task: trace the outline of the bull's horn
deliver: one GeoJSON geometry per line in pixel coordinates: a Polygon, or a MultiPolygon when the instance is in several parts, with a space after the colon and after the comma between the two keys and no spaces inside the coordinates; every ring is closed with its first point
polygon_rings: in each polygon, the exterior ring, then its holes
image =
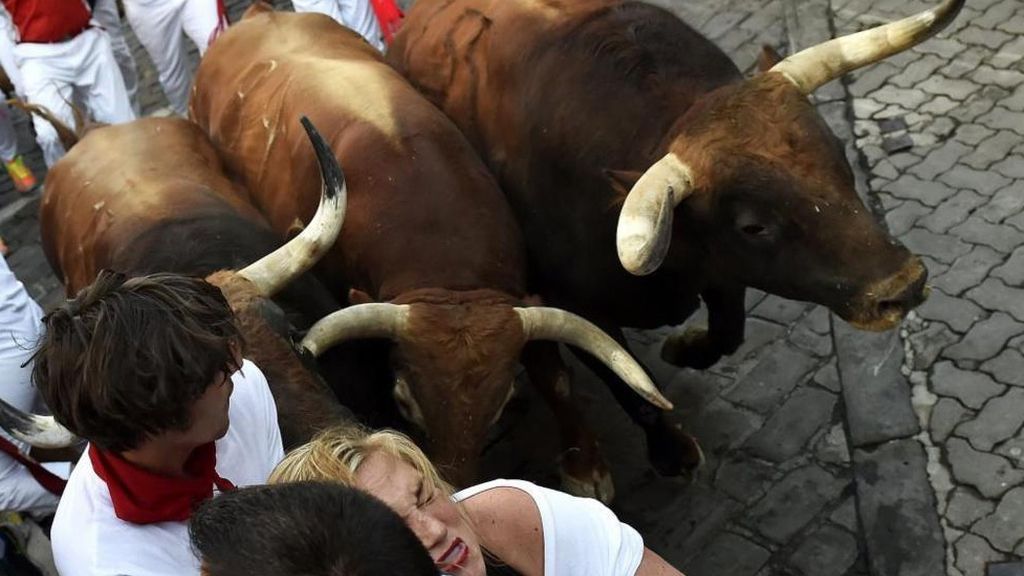
{"type": "Polygon", "coordinates": [[[655,271],[664,259],[670,244],[674,209],[692,191],[693,183],[692,170],[673,153],[669,153],[649,168],[633,186],[622,206],[617,229],[617,249],[620,261],[627,271],[636,275],[646,275],[655,271]]]}
{"type": "Polygon", "coordinates": [[[857,33],[833,39],[805,49],[784,59],[769,70],[782,73],[805,94],[809,94],[822,85],[851,71],[873,63],[910,48],[942,30],[954,19],[964,4],[966,0],[945,0],[940,6],[894,22],[857,33]]]}
{"type": "Polygon", "coordinates": [[[301,121],[314,148],[322,179],[322,193],[318,209],[312,221],[300,234],[273,252],[241,270],[239,274],[255,284],[260,293],[269,297],[276,293],[295,278],[313,266],[336,241],[344,220],[347,198],[347,188],[344,175],[333,153],[311,122],[304,116],[301,121]]]}
{"type": "Polygon", "coordinates": [[[317,357],[331,347],[345,341],[357,339],[378,338],[396,339],[406,328],[410,305],[399,305],[387,303],[369,303],[350,306],[332,313],[315,323],[301,342],[301,346],[317,357]]]}
{"type": "Polygon", "coordinates": [[[548,340],[560,342],[574,346],[591,354],[600,360],[612,370],[635,391],[651,403],[666,410],[672,410],[673,404],[661,394],[647,374],[630,353],[598,327],[581,317],[561,309],[544,307],[517,307],[515,309],[521,321],[527,340],[548,340]]]}
{"type": "Polygon", "coordinates": [[[79,444],[81,440],[71,432],[56,422],[52,416],[41,416],[24,412],[0,399],[0,427],[14,437],[34,447],[49,449],[65,448],[79,444]]]}

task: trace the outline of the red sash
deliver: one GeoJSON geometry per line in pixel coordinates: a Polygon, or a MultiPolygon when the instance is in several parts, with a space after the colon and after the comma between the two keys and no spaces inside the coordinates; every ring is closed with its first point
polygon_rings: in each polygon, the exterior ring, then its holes
{"type": "Polygon", "coordinates": [[[66,485],[66,481],[48,470],[35,460],[22,454],[14,444],[4,438],[0,437],[0,451],[7,454],[26,467],[35,480],[45,489],[51,493],[58,496],[62,495],[66,485]]]}
{"type": "Polygon", "coordinates": [[[195,449],[186,462],[184,468],[189,477],[169,477],[145,470],[129,462],[117,454],[102,450],[90,444],[88,451],[94,471],[108,486],[116,516],[121,519],[136,524],[146,524],[171,521],[187,521],[197,505],[213,496],[213,485],[223,492],[234,489],[234,485],[216,473],[216,445],[212,442],[195,449]]]}
{"type": "Polygon", "coordinates": [[[394,36],[398,31],[405,15],[393,0],[371,0],[373,8],[382,32],[386,45],[390,45],[394,36]]]}

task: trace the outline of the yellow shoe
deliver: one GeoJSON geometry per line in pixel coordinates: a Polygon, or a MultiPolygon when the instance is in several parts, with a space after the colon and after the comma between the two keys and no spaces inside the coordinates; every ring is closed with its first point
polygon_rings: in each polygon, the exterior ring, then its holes
{"type": "Polygon", "coordinates": [[[18,155],[12,161],[4,163],[9,175],[14,183],[16,189],[22,193],[28,192],[35,188],[37,184],[37,180],[31,170],[25,164],[22,156],[18,155]]]}

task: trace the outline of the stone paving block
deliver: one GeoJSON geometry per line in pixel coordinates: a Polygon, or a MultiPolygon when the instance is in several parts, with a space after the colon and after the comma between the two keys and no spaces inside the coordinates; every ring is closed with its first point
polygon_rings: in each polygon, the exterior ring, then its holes
{"type": "Polygon", "coordinates": [[[790,562],[800,570],[802,574],[809,576],[822,576],[844,574],[853,565],[857,558],[858,552],[856,539],[848,532],[830,525],[824,525],[805,539],[798,547],[790,558],[790,562]]]}
{"type": "Polygon", "coordinates": [[[899,371],[904,358],[902,346],[896,333],[870,333],[856,331],[846,323],[838,322],[834,324],[841,381],[851,445],[858,447],[887,441],[896,438],[909,436],[918,432],[918,421],[911,408],[909,387],[899,371]]]}
{"type": "Polygon", "coordinates": [[[847,481],[836,477],[817,465],[810,465],[795,470],[787,474],[782,480],[775,484],[750,512],[749,521],[758,533],[769,540],[782,544],[786,543],[814,518],[840,491],[847,481]]]}
{"type": "Polygon", "coordinates": [[[1024,73],[1011,69],[998,69],[986,65],[982,65],[971,75],[971,79],[981,85],[997,85],[1007,89],[1013,89],[1024,82],[1024,73]]]}
{"type": "Polygon", "coordinates": [[[976,121],[992,129],[1007,128],[1019,134],[1024,134],[1024,112],[1013,111],[1000,106],[995,106],[989,111],[978,117],[976,121]]]}
{"type": "Polygon", "coordinates": [[[959,102],[952,100],[946,96],[939,95],[935,97],[929,102],[919,108],[922,113],[939,116],[941,116],[961,105],[959,102]]]}
{"type": "Polygon", "coordinates": [[[900,237],[901,242],[914,253],[928,256],[944,264],[953,264],[960,257],[971,251],[971,246],[953,235],[937,234],[921,228],[915,228],[900,237]]]}
{"type": "Polygon", "coordinates": [[[816,443],[814,451],[815,455],[819,462],[836,465],[848,465],[851,461],[849,449],[849,443],[842,424],[835,424],[826,433],[822,434],[816,443]]]}
{"type": "Polygon", "coordinates": [[[1024,242],[1024,233],[1011,226],[1006,226],[992,223],[984,219],[981,212],[971,216],[961,224],[950,229],[949,234],[954,235],[970,243],[990,246],[999,252],[1010,253],[1024,242]]]}
{"type": "Polygon", "coordinates": [[[948,296],[940,290],[932,290],[927,300],[920,306],[916,310],[919,316],[926,319],[942,321],[958,332],[966,332],[977,321],[988,314],[972,301],[948,296]]]}
{"type": "Polygon", "coordinates": [[[784,344],[773,348],[771,353],[764,356],[758,364],[732,389],[724,395],[731,401],[763,414],[770,410],[786,397],[793,388],[818,366],[819,361],[805,352],[784,344]]]}
{"type": "Polygon", "coordinates": [[[856,500],[854,496],[850,496],[843,501],[832,513],[829,517],[830,521],[848,530],[853,533],[859,533],[859,520],[856,507],[856,500]]]}
{"type": "Polygon", "coordinates": [[[721,400],[715,400],[709,404],[691,424],[690,432],[699,438],[703,450],[707,453],[720,454],[737,447],[755,432],[762,428],[764,420],[761,416],[752,412],[737,408],[721,400]]]}
{"type": "Polygon", "coordinates": [[[983,576],[985,572],[985,567],[988,563],[1006,559],[1003,555],[993,550],[990,545],[981,538],[973,534],[967,533],[955,543],[954,550],[956,558],[956,566],[966,576],[983,576]]]}
{"type": "Polygon", "coordinates": [[[978,207],[986,203],[988,199],[970,190],[962,190],[946,200],[928,214],[924,215],[916,220],[915,224],[937,234],[944,234],[951,228],[965,221],[970,214],[978,207]]]}
{"type": "Polygon", "coordinates": [[[932,409],[929,422],[932,441],[936,443],[944,442],[948,438],[952,431],[968,414],[967,410],[957,401],[951,398],[944,397],[939,399],[932,409]]]}
{"type": "Polygon", "coordinates": [[[1002,280],[995,278],[988,278],[977,287],[967,291],[966,296],[981,306],[989,310],[1008,313],[1019,322],[1024,322],[1024,290],[1007,286],[1002,280]]]}
{"type": "MultiPolygon", "coordinates": [[[[970,98],[962,105],[949,113],[949,117],[962,123],[967,123],[980,122],[979,118],[983,115],[991,111],[995,106],[996,101],[1002,98],[1001,94],[993,97],[987,96],[984,89],[981,92],[970,98]]],[[[1004,126],[995,126],[996,130],[1004,126]]]]}
{"type": "Polygon", "coordinates": [[[807,322],[799,322],[792,330],[789,335],[788,340],[791,344],[798,348],[806,351],[817,357],[824,358],[832,355],[833,349],[832,339],[830,335],[823,335],[813,331],[807,322]]]}
{"type": "MultiPolygon", "coordinates": [[[[1014,183],[999,191],[977,212],[976,216],[981,218],[992,224],[996,224],[1024,210],[1024,181],[1015,181],[1014,183]]],[[[1018,233],[1017,229],[1012,229],[1012,233],[1018,233]]],[[[1010,251],[1017,246],[1009,246],[1010,251]]]]}
{"type": "MultiPolygon", "coordinates": [[[[925,181],[929,181],[953,167],[961,158],[973,153],[971,148],[955,140],[949,140],[928,154],[923,161],[913,167],[909,171],[925,181]]],[[[934,206],[936,203],[928,203],[934,206]]]]}
{"type": "Polygon", "coordinates": [[[811,312],[805,317],[804,321],[811,330],[819,334],[826,335],[830,335],[831,325],[829,309],[823,306],[815,306],[811,312]]]}
{"type": "Polygon", "coordinates": [[[1000,456],[974,450],[965,440],[953,436],[946,444],[947,458],[950,464],[953,476],[959,482],[973,486],[985,498],[997,498],[1024,481],[1024,471],[1018,470],[1006,459],[1000,456]]]}
{"type": "Polygon", "coordinates": [[[958,39],[966,44],[971,44],[985,47],[993,50],[998,48],[1013,38],[1010,34],[990,29],[985,29],[974,26],[969,26],[958,34],[958,39]]]}
{"type": "Polygon", "coordinates": [[[895,236],[899,236],[909,231],[917,221],[921,217],[932,213],[932,208],[923,205],[913,200],[907,200],[898,208],[886,212],[885,217],[886,224],[891,234],[895,236]]]}
{"type": "Polygon", "coordinates": [[[922,446],[910,438],[885,443],[874,450],[854,450],[854,468],[857,486],[858,506],[872,574],[876,576],[935,576],[944,572],[943,538],[935,505],[935,500],[925,470],[926,459],[922,446]]]}
{"type": "Polygon", "coordinates": [[[970,489],[959,487],[954,489],[950,498],[944,516],[951,524],[960,528],[967,529],[978,520],[990,514],[995,508],[995,504],[987,500],[980,498],[970,489]]]}
{"type": "Polygon", "coordinates": [[[708,546],[687,568],[687,572],[698,575],[702,574],[728,576],[754,576],[768,560],[771,554],[768,550],[741,536],[727,532],[723,532],[711,542],[708,546]]]}
{"type": "Polygon", "coordinates": [[[835,394],[818,389],[805,387],[798,390],[769,418],[762,429],[747,442],[746,446],[753,454],[770,461],[781,463],[797,455],[812,436],[830,422],[837,399],[835,394]]]}
{"type": "Polygon", "coordinates": [[[890,77],[888,81],[896,86],[904,88],[911,88],[933,75],[936,70],[944,65],[948,64],[948,60],[943,59],[931,54],[925,54],[908,65],[896,74],[890,77]]]}
{"type": "Polygon", "coordinates": [[[720,361],[709,370],[727,376],[743,375],[742,364],[756,352],[766,345],[782,338],[785,333],[785,328],[779,324],[754,318],[748,318],[745,327],[745,338],[743,343],[737,351],[727,358],[720,361]]]}
{"type": "Polygon", "coordinates": [[[967,254],[958,258],[951,266],[948,271],[932,280],[933,285],[949,295],[960,295],[969,288],[981,283],[993,268],[1003,263],[1005,256],[988,247],[982,246],[976,246],[967,254]]]}
{"type": "Polygon", "coordinates": [[[721,37],[738,26],[747,15],[743,12],[722,11],[717,13],[707,22],[701,26],[701,32],[709,38],[713,40],[721,37]]]}
{"type": "Polygon", "coordinates": [[[973,409],[981,409],[988,400],[1005,392],[1006,388],[1002,385],[996,382],[987,374],[959,369],[952,362],[945,361],[935,364],[931,380],[933,391],[939,394],[957,399],[964,405],[973,409]]]}
{"type": "MultiPolygon", "coordinates": [[[[963,423],[956,428],[956,435],[966,438],[975,449],[983,451],[992,451],[996,444],[1011,438],[1024,424],[1024,388],[1012,388],[1005,395],[989,400],[976,417],[963,423]]],[[[1020,519],[1024,522],[1024,516],[1020,519]]]]}
{"type": "MultiPolygon", "coordinates": [[[[992,66],[1002,68],[1012,66],[1024,58],[1024,35],[1017,34],[1017,38],[1008,43],[1003,45],[988,61],[992,66]]],[[[1017,20],[1024,20],[1024,18],[1014,19],[1017,20]]]]}
{"type": "Polygon", "coordinates": [[[1018,181],[1024,179],[1024,155],[1015,153],[1004,158],[990,167],[991,169],[1008,178],[1014,179],[1018,181]]]}
{"type": "Polygon", "coordinates": [[[960,161],[976,169],[982,170],[987,168],[994,163],[1004,159],[1021,141],[1021,134],[1008,130],[1001,130],[994,135],[984,140],[969,154],[962,157],[960,161]]]}
{"type": "Polygon", "coordinates": [[[888,62],[883,61],[876,64],[865,70],[855,78],[849,86],[849,90],[852,95],[859,98],[865,97],[883,86],[888,79],[899,72],[895,66],[888,62]]]}
{"type": "Polygon", "coordinates": [[[736,455],[722,463],[716,474],[715,486],[731,497],[742,503],[748,504],[762,497],[770,482],[777,472],[773,467],[754,459],[740,455],[736,455]]]}
{"type": "MultiPolygon", "coordinates": [[[[956,189],[942,182],[934,181],[930,179],[925,180],[909,175],[903,175],[899,179],[885,187],[885,191],[899,198],[906,200],[913,200],[932,207],[937,206],[947,199],[956,194],[956,189]]],[[[914,169],[928,163],[927,160],[914,165],[914,169]]],[[[961,152],[966,152],[966,148],[961,145],[961,152]]],[[[949,164],[952,165],[956,162],[954,158],[949,164]]]]}
{"type": "Polygon", "coordinates": [[[993,269],[990,276],[1001,279],[1011,286],[1020,286],[1024,285],[1024,247],[1020,247],[1015,250],[1005,264],[993,269]]]}
{"type": "Polygon", "coordinates": [[[991,29],[1010,18],[1019,6],[1016,0],[1001,0],[986,9],[982,15],[971,20],[972,25],[982,28],[991,29]]]}
{"type": "Polygon", "coordinates": [[[1021,213],[1009,218],[1004,221],[1004,225],[1005,224],[1015,227],[1019,230],[1024,231],[1024,213],[1021,213]]]}
{"type": "Polygon", "coordinates": [[[923,53],[934,54],[946,60],[950,60],[956,55],[966,49],[965,45],[959,41],[954,39],[933,38],[915,47],[915,50],[923,53]]]}
{"type": "Polygon", "coordinates": [[[1024,386],[1024,356],[1017,350],[1008,348],[992,359],[987,361],[980,366],[980,369],[990,374],[998,381],[1002,383],[1017,386],[1024,386]]]}
{"type": "Polygon", "coordinates": [[[957,140],[971,146],[976,146],[997,132],[987,127],[980,124],[962,124],[957,129],[954,136],[957,140]]]}
{"type": "Polygon", "coordinates": [[[837,393],[841,391],[838,369],[835,359],[819,369],[815,374],[812,381],[816,384],[837,393]]]}
{"type": "Polygon", "coordinates": [[[965,188],[973,190],[987,196],[991,196],[996,191],[1012,183],[1009,179],[992,172],[976,170],[962,164],[958,164],[940,176],[942,182],[954,188],[965,188]]]}
{"type": "Polygon", "coordinates": [[[997,549],[1004,552],[1012,553],[1017,546],[1024,540],[1024,488],[1015,488],[1004,495],[994,513],[975,524],[972,531],[983,537],[997,549]]]}

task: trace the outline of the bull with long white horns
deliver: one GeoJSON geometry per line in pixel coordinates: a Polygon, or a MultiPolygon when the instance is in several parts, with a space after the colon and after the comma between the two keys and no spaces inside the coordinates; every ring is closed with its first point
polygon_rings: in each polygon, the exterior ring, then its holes
{"type": "MultiPolygon", "coordinates": [[[[248,188],[256,203],[283,237],[301,226],[313,209],[315,186],[313,167],[296,156],[298,135],[289,128],[295,115],[306,112],[329,136],[334,154],[346,159],[350,209],[344,230],[317,270],[336,294],[349,294],[351,305],[311,329],[303,344],[315,354],[343,341],[373,339],[389,343],[389,364],[395,375],[393,395],[404,416],[422,431],[427,450],[457,485],[474,482],[488,433],[508,402],[520,361],[553,406],[563,429],[563,478],[570,491],[611,499],[611,481],[592,434],[584,429],[568,392],[566,370],[552,341],[575,345],[629,384],[629,393],[656,410],[672,407],[628,352],[594,326],[578,316],[542,306],[525,291],[526,263],[522,235],[496,182],[456,127],[386,64],[379,54],[352,32],[319,14],[268,13],[258,4],[207,51],[197,73],[190,114],[206,130],[228,166],[248,188]]],[[[692,442],[687,446],[696,461],[699,450],[692,442]]]]}
{"type": "MultiPolygon", "coordinates": [[[[683,323],[704,300],[709,312],[708,327],[670,336],[662,348],[662,358],[681,366],[706,367],[738,348],[744,337],[745,290],[749,286],[790,298],[823,304],[856,327],[872,330],[890,329],[925,297],[926,270],[920,261],[886,233],[858,197],[844,149],[807,98],[814,89],[844,73],[908,48],[941,30],[959,12],[964,0],[948,0],[936,9],[872,30],[828,42],[762,67],[762,72],[747,80],[722,51],[667,10],[635,0],[417,0],[388,53],[388,60],[452,118],[486,159],[509,198],[527,240],[534,289],[549,303],[583,315],[624,343],[620,327],[650,328],[683,323]]],[[[606,374],[619,399],[651,438],[668,427],[664,418],[622,392],[622,385],[606,374]]],[[[683,473],[681,461],[655,457],[652,462],[665,474],[683,473]]]]}
{"type": "MultiPolygon", "coordinates": [[[[91,130],[48,172],[40,215],[43,248],[56,273],[63,279],[69,297],[90,283],[104,267],[132,274],[171,272],[199,276],[221,289],[234,312],[246,345],[246,355],[260,366],[275,398],[284,444],[290,447],[309,440],[315,432],[327,426],[352,421],[352,414],[339,404],[320,377],[293,348],[285,315],[272,298],[309,324],[339,307],[323,286],[307,272],[334,242],[344,221],[347,194],[345,179],[335,158],[311,123],[302,119],[312,147],[304,146],[302,153],[316,159],[322,183],[315,217],[302,233],[283,245],[248,201],[245,192],[225,176],[215,151],[198,127],[182,119],[154,118],[91,130]]],[[[0,401],[0,426],[16,437],[37,447],[56,448],[76,442],[75,436],[49,417],[21,413],[0,401]]]]}

